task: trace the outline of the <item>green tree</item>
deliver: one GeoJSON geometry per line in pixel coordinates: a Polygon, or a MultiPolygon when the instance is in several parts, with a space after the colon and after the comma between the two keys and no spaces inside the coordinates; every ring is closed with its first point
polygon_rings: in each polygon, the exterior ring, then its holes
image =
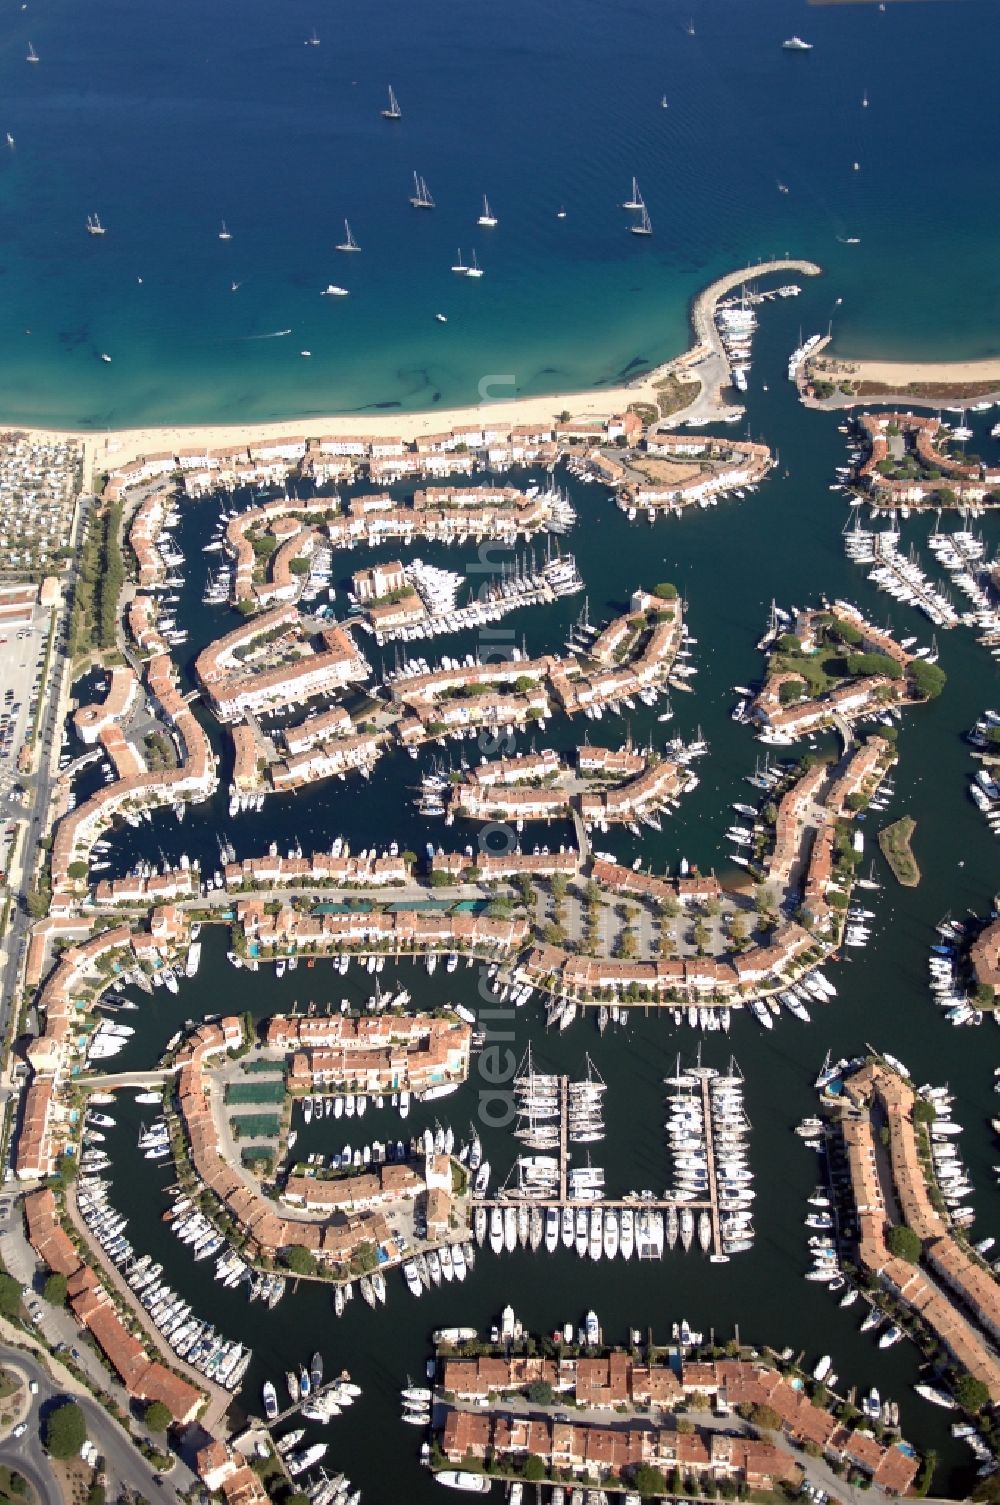
{"type": "Polygon", "coordinates": [[[165,1432],[173,1422],[173,1415],[167,1406],[162,1401],[154,1400],[146,1406],[143,1417],[146,1426],[153,1432],[165,1432]]]}
{"type": "Polygon", "coordinates": [[[929,1124],[934,1122],[936,1118],[936,1109],[933,1103],[922,1099],[918,1099],[913,1103],[912,1116],[914,1123],[923,1124],[929,1124]]]}
{"type": "Polygon", "coordinates": [[[61,1460],[67,1460],[77,1456],[88,1435],[83,1410],[75,1402],[64,1402],[53,1409],[45,1419],[43,1429],[43,1444],[52,1457],[61,1460]]]}
{"type": "Polygon", "coordinates": [[[81,880],[86,879],[89,871],[88,865],[86,861],[78,860],[69,864],[67,870],[68,876],[74,880],[81,880]]]}
{"type": "Polygon", "coordinates": [[[546,1405],[551,1404],[554,1398],[553,1386],[548,1381],[537,1381],[528,1386],[528,1397],[533,1403],[546,1405]]]}
{"type": "Polygon", "coordinates": [[[908,673],[913,688],[921,698],[930,699],[936,698],[942,691],[946,682],[946,675],[939,665],[929,663],[922,659],[916,659],[909,664],[908,673]]]}
{"type": "Polygon", "coordinates": [[[759,1405],[751,1405],[749,1419],[755,1427],[768,1430],[779,1430],[781,1425],[781,1418],[778,1412],[772,1407],[763,1404],[759,1405]]]}
{"type": "Polygon", "coordinates": [[[667,1489],[667,1483],[662,1471],[651,1464],[642,1464],[635,1471],[633,1475],[633,1482],[635,1487],[642,1496],[663,1495],[667,1489]]]}
{"type": "Polygon", "coordinates": [[[878,675],[894,679],[902,678],[902,669],[896,660],[886,655],[875,653],[850,653],[846,660],[848,671],[853,677],[878,675]]]}
{"type": "Polygon", "coordinates": [[[63,1305],[66,1299],[67,1289],[67,1283],[65,1275],[54,1271],[47,1278],[44,1284],[42,1292],[44,1299],[53,1305],[63,1305]]]}
{"type": "Polygon", "coordinates": [[[787,705],[800,699],[807,694],[807,686],[803,680],[797,679],[790,679],[782,682],[779,688],[779,700],[782,705],[787,705]]]}
{"type": "Polygon", "coordinates": [[[12,1277],[5,1273],[0,1273],[0,1314],[7,1316],[17,1316],[20,1311],[23,1292],[19,1283],[12,1277]]]}
{"type": "Polygon", "coordinates": [[[657,598],[667,600],[675,600],[678,595],[678,589],[673,583],[667,582],[661,582],[654,587],[653,593],[657,598]]]}
{"type": "Polygon", "coordinates": [[[37,885],[29,891],[26,902],[29,915],[32,919],[40,919],[45,917],[48,912],[50,897],[48,890],[42,886],[37,885]]]}
{"type": "Polygon", "coordinates": [[[285,1267],[294,1273],[302,1275],[311,1275],[316,1273],[317,1267],[316,1259],[308,1249],[301,1245],[294,1245],[283,1251],[280,1257],[285,1267]]]}
{"type": "Polygon", "coordinates": [[[962,1409],[972,1414],[977,1414],[987,1406],[990,1398],[988,1389],[983,1382],[971,1375],[964,1373],[955,1385],[955,1397],[962,1409]]]}
{"type": "Polygon", "coordinates": [[[922,1250],[922,1242],[916,1233],[904,1225],[896,1225],[890,1229],[886,1240],[887,1246],[893,1255],[913,1264],[918,1263],[922,1250]]]}
{"type": "Polygon", "coordinates": [[[544,1461],[540,1456],[532,1454],[525,1460],[523,1468],[523,1476],[526,1481],[537,1483],[545,1479],[546,1475],[546,1467],[544,1461]]]}

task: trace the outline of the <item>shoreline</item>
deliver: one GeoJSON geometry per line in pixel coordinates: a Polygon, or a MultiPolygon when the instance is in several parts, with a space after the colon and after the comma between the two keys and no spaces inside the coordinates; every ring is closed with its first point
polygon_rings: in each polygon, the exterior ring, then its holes
{"type": "Polygon", "coordinates": [[[827,358],[846,374],[851,374],[855,379],[893,386],[978,384],[992,381],[1000,389],[1000,355],[967,361],[922,361],[916,360],[890,361],[873,358],[854,359],[832,353],[827,358]]]}
{"type": "Polygon", "coordinates": [[[1000,356],[966,361],[889,361],[841,356],[830,349],[829,340],[824,340],[805,364],[799,379],[800,398],[807,407],[831,411],[867,405],[907,404],[922,408],[966,407],[978,402],[989,404],[1000,402],[1000,356]],[[821,396],[804,390],[812,380],[833,384],[835,390],[821,396]]]}
{"type": "MultiPolygon", "coordinates": [[[[184,449],[200,443],[216,449],[236,445],[251,438],[258,441],[297,431],[332,436],[370,435],[400,437],[406,440],[467,425],[477,416],[489,414],[491,425],[545,423],[567,410],[574,420],[603,417],[637,403],[657,406],[656,386],[672,375],[697,377],[701,385],[690,406],[699,408],[699,422],[711,422],[732,405],[721,401],[722,377],[729,374],[712,316],[717,302],[739,284],[786,272],[808,277],[821,275],[822,267],[802,259],[777,259],[735,269],[709,284],[693,297],[689,310],[690,344],[685,350],[622,385],[528,397],[474,402],[449,408],[357,412],[229,424],[180,425],[170,424],[103,430],[64,429],[13,423],[2,427],[42,439],[80,442],[84,446],[85,474],[117,468],[151,452],[184,449]]],[[[689,409],[682,409],[673,419],[680,422],[689,409]]]]}

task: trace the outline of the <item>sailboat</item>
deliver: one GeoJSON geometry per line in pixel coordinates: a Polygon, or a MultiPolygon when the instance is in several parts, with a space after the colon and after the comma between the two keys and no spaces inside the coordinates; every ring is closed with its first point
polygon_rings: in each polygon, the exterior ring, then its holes
{"type": "Polygon", "coordinates": [[[424,179],[414,171],[413,177],[414,183],[414,192],[410,199],[411,206],[418,209],[431,209],[435,207],[434,201],[430,194],[424,179]]]}
{"type": "Polygon", "coordinates": [[[361,249],[354,239],[348,222],[345,218],[344,224],[345,232],[345,237],[344,241],[336,245],[335,249],[339,252],[360,252],[361,249]]]}
{"type": "Polygon", "coordinates": [[[306,41],[306,45],[314,47],[320,45],[320,40],[315,29],[313,29],[310,36],[306,41]]]}
{"type": "Polygon", "coordinates": [[[498,220],[491,210],[486,195],[483,196],[483,210],[477,221],[478,225],[486,227],[494,227],[498,224],[498,220]]]}
{"type": "Polygon", "coordinates": [[[479,267],[475,252],[473,252],[471,265],[466,270],[465,275],[470,278],[481,278],[484,274],[484,270],[479,267]]]}
{"type": "Polygon", "coordinates": [[[661,96],[661,100],[660,105],[661,109],[666,109],[669,107],[667,98],[665,94],[661,96]]]}
{"type": "Polygon", "coordinates": [[[223,241],[228,241],[232,239],[232,235],[227,226],[224,218],[221,223],[221,228],[218,234],[218,238],[223,241]]]}
{"type": "Polygon", "coordinates": [[[865,89],[861,102],[862,108],[869,108],[869,98],[866,90],[865,89]]]}
{"type": "Polygon", "coordinates": [[[640,210],[645,206],[638,186],[637,179],[633,177],[630,197],[622,203],[622,208],[628,210],[640,210]]]}
{"type": "Polygon", "coordinates": [[[466,275],[468,271],[468,265],[464,262],[460,247],[457,253],[457,259],[456,263],[452,265],[451,269],[455,274],[466,275]]]}
{"type": "Polygon", "coordinates": [[[692,17],[687,24],[686,31],[689,36],[695,36],[695,27],[692,17]]]}
{"type": "Polygon", "coordinates": [[[88,234],[96,236],[103,236],[106,232],[105,228],[101,223],[98,215],[88,215],[86,226],[88,234]]]}
{"type": "Polygon", "coordinates": [[[35,50],[32,43],[29,40],[26,61],[29,63],[37,63],[40,61],[39,56],[35,50]]]}
{"type": "Polygon", "coordinates": [[[390,85],[388,90],[389,100],[388,108],[381,110],[382,117],[389,120],[399,120],[403,116],[393,89],[390,85]]]}
{"type": "Polygon", "coordinates": [[[641,210],[640,222],[631,226],[630,230],[633,235],[648,236],[652,235],[652,228],[650,218],[647,209],[643,203],[641,210]]]}

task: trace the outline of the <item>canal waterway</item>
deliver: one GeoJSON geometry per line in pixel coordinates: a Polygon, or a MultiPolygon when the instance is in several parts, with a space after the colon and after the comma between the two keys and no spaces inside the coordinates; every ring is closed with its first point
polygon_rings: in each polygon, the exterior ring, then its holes
{"type": "MultiPolygon", "coordinates": [[[[875,1385],[901,1406],[904,1436],[942,1456],[936,1489],[963,1490],[969,1457],[948,1437],[947,1418],[913,1395],[919,1357],[908,1343],[885,1352],[859,1331],[860,1307],[841,1311],[821,1286],[806,1282],[805,1199],[817,1181],[817,1160],[791,1130],[815,1105],[812,1081],[826,1050],[849,1056],[870,1042],[902,1055],[918,1081],[946,1082],[956,1091],[963,1153],[976,1187],[976,1237],[997,1231],[1000,1209],[992,1169],[993,1065],[1000,1039],[990,1021],[977,1030],[949,1028],[933,1006],[925,983],[927,950],[942,915],[988,912],[999,874],[993,838],[966,793],[972,763],[962,734],[996,697],[995,665],[967,628],[937,634],[947,686],[939,701],[906,713],[899,735],[900,759],[889,819],[909,811],[918,821],[914,846],[923,877],[916,890],[898,889],[877,854],[873,814],[863,826],[883,890],[865,897],[876,914],[870,947],[827,969],[839,992],[806,1026],[784,1015],[766,1036],[746,1012],[736,1015],[730,1038],[705,1036],[702,1059],[723,1068],[731,1050],[745,1077],[756,1192],[754,1250],[719,1266],[679,1249],[652,1266],[582,1262],[573,1254],[480,1255],[471,1278],[412,1300],[397,1273],[390,1271],[388,1306],[373,1313],[357,1298],[338,1323],[327,1290],[304,1282],[271,1313],[220,1287],[161,1222],[170,1170],[144,1162],[134,1144],[146,1109],[122,1099],[108,1143],[114,1160],[112,1201],[131,1216],[129,1234],[202,1314],[255,1349],[239,1404],[258,1413],[260,1386],[321,1348],[328,1373],[346,1365],[365,1392],[350,1414],[324,1429],[329,1465],[347,1471],[372,1505],[432,1501],[437,1491],[416,1463],[422,1434],[399,1421],[398,1388],[423,1372],[432,1327],[462,1324],[487,1330],[509,1300],[531,1331],[546,1332],[594,1307],[609,1341],[626,1341],[630,1327],[650,1328],[661,1341],[680,1317],[724,1340],[738,1327],[743,1340],[832,1357],[843,1388],[875,1385]]],[[[694,693],[673,695],[675,718],[665,726],[641,705],[630,719],[633,737],[654,742],[701,727],[711,752],[697,763],[701,783],[659,833],[613,832],[599,844],[672,872],[682,855],[730,880],[723,839],[731,801],[754,797],[744,780],[765,750],[731,716],[733,685],[753,683],[762,664],[755,647],[773,597],[788,607],[844,595],[876,620],[930,642],[930,624],[877,592],[843,554],[844,501],[828,488],[846,445],[834,419],[798,407],[783,371],[801,319],[813,329],[824,311],[824,291],[813,286],[798,300],[764,308],[753,370],[770,390],[751,393],[745,428],[779,451],[779,464],[758,493],[676,518],[629,522],[606,491],[559,474],[578,510],[578,522],[560,546],[575,553],[596,622],[622,607],[634,587],[671,579],[684,594],[697,668],[694,693]]],[[[268,799],[262,812],[228,817],[228,753],[219,794],[178,823],[169,810],[113,839],[113,870],[123,872],[139,857],[198,857],[211,872],[223,833],[243,856],[300,842],[307,852],[343,834],[353,847],[475,842],[475,827],[444,829],[414,813],[410,788],[429,761],[389,752],[371,778],[268,799]]],[[[700,1038],[663,1015],[634,1011],[626,1028],[599,1036],[592,1015],[549,1037],[536,1003],[514,1016],[512,1048],[519,1056],[531,1041],[540,1066],[579,1075],[588,1051],[607,1083],[607,1140],[592,1147],[594,1163],[605,1165],[609,1195],[667,1184],[662,1080],[679,1052],[690,1060],[700,1038]]],[[[374,981],[354,964],[344,978],[326,961],[284,976],[233,970],[225,960],[225,931],[209,929],[199,974],[173,997],[160,989],[126,1017],[137,1030],[116,1068],[152,1066],[175,1030],[207,1013],[250,1010],[259,1018],[294,1006],[363,1003],[374,981]]],[[[480,1079],[473,1077],[454,1097],[415,1110],[404,1126],[389,1109],[354,1120],[327,1118],[305,1130],[298,1112],[299,1152],[327,1152],[415,1132],[439,1119],[462,1139],[478,1116],[480,1079]]],[[[199,552],[215,530],[216,502],[184,502],[179,537],[189,560],[179,617],[192,634],[182,653],[186,677],[198,650],[236,619],[228,609],[200,605],[205,569],[220,557],[199,552]]],[[[380,983],[410,988],[416,1007],[455,1001],[478,1007],[479,968],[429,976],[421,964],[388,961],[380,983]]],[[[529,652],[558,651],[582,603],[578,596],[507,619],[529,652]]],[[[497,1184],[514,1161],[516,1140],[480,1127],[497,1184]]],[[[556,718],[537,743],[569,748],[583,737],[584,726],[556,718]]],[[[475,649],[474,634],[410,646],[429,658],[475,649]]],[[[360,548],[335,560],[339,584],[374,555],[360,548]]],[[[626,724],[585,723],[592,741],[620,741],[626,724]]],[[[462,549],[416,549],[457,569],[470,568],[462,549]]],[[[989,415],[974,415],[977,450],[994,454],[989,415]]],[[[925,545],[929,518],[903,522],[904,544],[925,545]]],[[[566,839],[527,828],[524,843],[566,839]]],[[[394,655],[360,639],[375,664],[394,655]]],[[[975,523],[997,547],[996,519],[975,523]]]]}

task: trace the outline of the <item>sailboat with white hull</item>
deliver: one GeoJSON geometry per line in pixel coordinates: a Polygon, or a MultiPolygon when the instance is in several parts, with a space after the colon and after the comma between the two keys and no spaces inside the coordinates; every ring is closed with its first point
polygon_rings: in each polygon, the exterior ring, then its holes
{"type": "Polygon", "coordinates": [[[345,219],[344,223],[345,237],[343,241],[335,246],[336,251],[344,253],[360,252],[361,248],[356,242],[350,229],[349,222],[345,219]]]}
{"type": "Polygon", "coordinates": [[[430,210],[435,208],[435,203],[427,187],[426,180],[415,172],[413,173],[414,191],[410,198],[411,206],[417,209],[430,210]]]}
{"type": "Polygon", "coordinates": [[[626,210],[632,210],[636,211],[641,210],[644,206],[644,202],[638,186],[637,179],[633,176],[630,197],[623,203],[621,207],[626,210]]]}
{"type": "Polygon", "coordinates": [[[382,117],[388,120],[396,121],[402,119],[402,112],[399,106],[397,98],[392,87],[390,85],[388,90],[389,102],[388,107],[381,111],[382,117]]]}
{"type": "Polygon", "coordinates": [[[653,234],[650,217],[644,203],[641,208],[641,213],[639,222],[630,227],[631,233],[638,236],[650,236],[653,234]]]}

